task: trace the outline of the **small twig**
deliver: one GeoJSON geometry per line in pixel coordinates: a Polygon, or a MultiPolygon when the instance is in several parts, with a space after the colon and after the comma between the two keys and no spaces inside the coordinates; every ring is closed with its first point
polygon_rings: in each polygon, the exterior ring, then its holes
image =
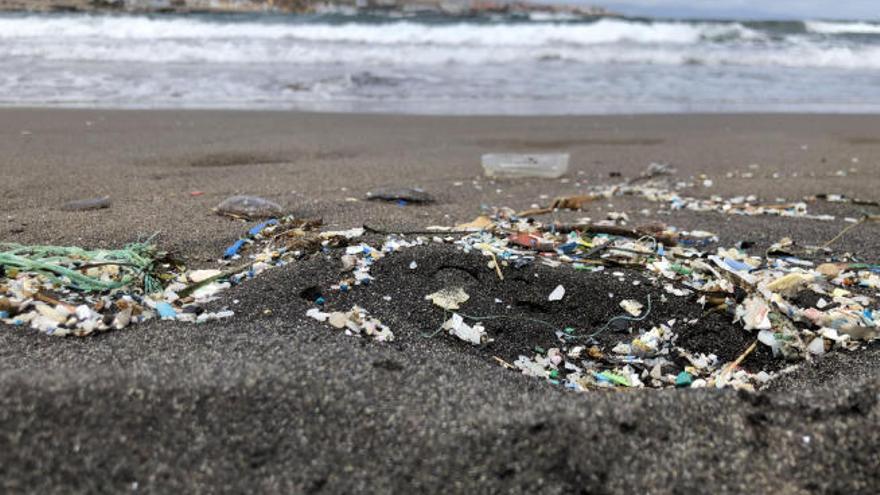
{"type": "Polygon", "coordinates": [[[106,266],[112,266],[114,265],[119,266],[123,266],[135,268],[141,268],[137,265],[132,263],[119,261],[105,261],[103,262],[94,262],[81,265],[76,267],[77,270],[81,270],[95,267],[106,266]]]}
{"type": "Polygon", "coordinates": [[[823,244],[822,248],[825,249],[838,240],[851,230],[860,225],[864,223],[869,217],[865,216],[860,219],[855,223],[849,225],[842,230],[834,237],[830,240],[823,244]]]}
{"type": "Polygon", "coordinates": [[[514,366],[508,362],[501,358],[497,356],[493,356],[494,361],[495,360],[502,366],[509,369],[515,369],[515,366],[514,366]]]}
{"type": "Polygon", "coordinates": [[[489,251],[490,254],[492,258],[494,268],[495,268],[496,273],[500,280],[504,281],[504,277],[497,260],[496,256],[494,252],[489,251]]]}
{"type": "Polygon", "coordinates": [[[218,274],[195,283],[188,286],[177,293],[180,298],[183,298],[188,296],[198,289],[220,279],[232,276],[251,267],[257,260],[254,260],[241,265],[223,270],[218,274]]]}
{"type": "Polygon", "coordinates": [[[441,230],[400,230],[394,231],[375,228],[364,223],[363,228],[366,233],[370,233],[382,235],[468,235],[478,233],[478,231],[457,231],[451,230],[447,231],[441,230]]]}
{"type": "Polygon", "coordinates": [[[743,353],[726,368],[722,375],[726,377],[728,375],[745,360],[747,356],[753,352],[756,349],[758,341],[756,339],[743,353]]]}
{"type": "Polygon", "coordinates": [[[622,227],[593,224],[565,224],[555,223],[551,226],[556,232],[563,233],[569,233],[573,231],[579,231],[596,234],[605,234],[638,239],[645,237],[650,237],[668,246],[673,246],[677,245],[677,239],[672,236],[636,229],[630,229],[622,227]]]}
{"type": "Polygon", "coordinates": [[[555,209],[551,207],[547,207],[543,208],[540,208],[525,210],[516,213],[516,217],[526,217],[542,215],[552,213],[555,209]]]}
{"type": "Polygon", "coordinates": [[[68,311],[73,312],[75,311],[75,307],[68,303],[58,300],[47,295],[41,292],[39,292],[34,295],[34,299],[41,301],[48,304],[65,307],[68,311]]]}

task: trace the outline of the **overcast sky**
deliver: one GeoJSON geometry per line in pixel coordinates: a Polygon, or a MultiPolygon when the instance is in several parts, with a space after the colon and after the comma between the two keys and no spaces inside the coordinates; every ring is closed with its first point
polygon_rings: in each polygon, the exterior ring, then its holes
{"type": "Polygon", "coordinates": [[[615,11],[629,15],[667,16],[678,17],[794,18],[880,19],[880,0],[694,0],[579,0],[583,3],[601,5],[615,11]]]}

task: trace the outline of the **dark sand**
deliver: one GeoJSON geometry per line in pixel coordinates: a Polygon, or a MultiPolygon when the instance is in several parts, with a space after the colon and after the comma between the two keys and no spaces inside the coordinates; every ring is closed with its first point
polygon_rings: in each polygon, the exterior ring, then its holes
{"type": "MultiPolygon", "coordinates": [[[[511,357],[546,339],[514,324],[489,328],[501,337],[492,350],[475,349],[442,336],[428,341],[418,335],[437,327],[441,317],[420,299],[425,288],[439,288],[454,277],[487,306],[494,296],[524,302],[532,313],[601,321],[616,311],[601,300],[612,281],[580,278],[583,304],[561,309],[537,304],[559,277],[574,287],[579,281],[570,273],[541,268],[506,286],[497,282],[482,261],[445,249],[418,249],[376,266],[377,284],[329,303],[339,308],[361,303],[393,328],[399,341],[383,345],[345,336],[303,316],[310,304],[298,295],[309,286],[325,287],[338,279],[338,263],[320,256],[267,274],[228,293],[223,300],[238,313],[233,320],[202,326],[157,322],[87,339],[52,339],[24,329],[0,328],[0,484],[5,492],[307,492],[744,493],[876,493],[880,488],[880,347],[873,345],[854,353],[834,353],[754,394],[712,390],[573,394],[499,367],[489,356],[511,357]],[[412,258],[424,269],[408,270],[412,258]]],[[[829,192],[880,200],[880,116],[667,116],[551,118],[415,117],[249,112],[160,112],[0,109],[1,240],[14,242],[115,246],[160,232],[158,242],[197,264],[212,261],[249,226],[211,214],[210,208],[233,193],[259,194],[335,227],[419,228],[471,220],[483,204],[525,208],[547,196],[578,192],[577,181],[607,182],[612,171],[633,177],[653,161],[673,162],[682,178],[705,174],[715,185],[690,191],[694,196],[754,194],[770,202],[829,192]],[[480,177],[479,154],[507,150],[564,150],[572,152],[571,180],[488,181],[480,177]],[[377,202],[346,202],[379,185],[422,185],[441,200],[435,205],[403,207],[377,202]],[[84,212],[59,211],[66,201],[106,195],[114,200],[110,209],[84,212]],[[728,172],[750,172],[754,179],[726,178],[728,172]]],[[[719,232],[722,246],[749,239],[758,252],[785,235],[803,243],[822,243],[845,226],[841,217],[880,213],[870,206],[811,203],[812,212],[838,215],[836,222],[684,212],[658,218],[678,227],[719,232]]],[[[558,218],[603,217],[605,211],[627,211],[635,220],[654,220],[656,205],[633,199],[617,200],[558,218]]],[[[835,245],[875,262],[880,252],[880,226],[868,223],[835,245]]],[[[727,350],[745,348],[751,337],[721,319],[705,334],[687,336],[710,347],[721,341],[727,350]]],[[[669,306],[662,315],[686,315],[693,308],[669,306]]],[[[747,365],[758,368],[768,363],[758,352],[747,365]]]]}

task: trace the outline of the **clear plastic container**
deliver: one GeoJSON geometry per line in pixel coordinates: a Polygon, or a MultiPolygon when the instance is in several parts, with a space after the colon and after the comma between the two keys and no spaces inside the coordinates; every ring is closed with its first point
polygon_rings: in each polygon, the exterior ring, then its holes
{"type": "Polygon", "coordinates": [[[511,153],[482,155],[482,164],[485,176],[503,178],[524,178],[528,177],[547,178],[559,178],[568,172],[569,153],[537,154],[515,154],[511,153]]]}

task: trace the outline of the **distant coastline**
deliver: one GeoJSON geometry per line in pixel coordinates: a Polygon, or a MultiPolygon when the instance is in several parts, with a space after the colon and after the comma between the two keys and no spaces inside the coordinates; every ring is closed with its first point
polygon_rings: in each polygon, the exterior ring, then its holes
{"type": "Polygon", "coordinates": [[[465,16],[485,14],[517,14],[542,13],[579,16],[608,17],[618,15],[602,7],[582,5],[554,4],[543,4],[524,1],[459,0],[235,0],[0,0],[0,12],[109,12],[132,13],[238,13],[261,12],[290,13],[326,13],[339,12],[346,13],[371,12],[432,13],[465,16]]]}

